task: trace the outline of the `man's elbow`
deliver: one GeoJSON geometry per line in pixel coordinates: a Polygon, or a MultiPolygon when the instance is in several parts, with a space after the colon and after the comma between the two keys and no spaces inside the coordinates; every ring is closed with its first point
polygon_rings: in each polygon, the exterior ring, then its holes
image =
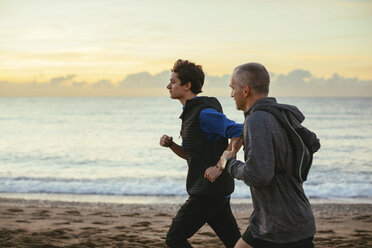
{"type": "Polygon", "coordinates": [[[257,187],[266,187],[271,184],[273,177],[271,176],[259,176],[255,175],[257,176],[246,178],[244,180],[247,185],[257,187]]]}
{"type": "Polygon", "coordinates": [[[273,178],[271,177],[265,177],[261,178],[258,182],[259,186],[257,187],[266,187],[271,184],[273,178]]]}

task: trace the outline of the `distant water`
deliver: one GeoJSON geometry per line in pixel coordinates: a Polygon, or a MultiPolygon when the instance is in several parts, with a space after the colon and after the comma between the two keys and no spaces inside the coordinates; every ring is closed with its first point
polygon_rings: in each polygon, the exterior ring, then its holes
{"type": "MultiPolygon", "coordinates": [[[[185,161],[181,160],[168,149],[159,146],[159,139],[162,134],[172,135],[175,141],[180,143],[179,137],[181,106],[179,102],[165,97],[146,98],[0,98],[0,193],[20,193],[83,194],[125,196],[186,196],[185,183],[187,168],[185,161]]],[[[306,117],[304,125],[315,131],[321,140],[322,148],[315,156],[308,180],[304,185],[307,195],[312,198],[372,198],[372,98],[278,98],[280,102],[297,105],[306,117]]],[[[233,99],[222,96],[220,100],[228,117],[238,122],[243,122],[243,113],[236,110],[233,99]]],[[[237,182],[233,197],[250,198],[249,188],[243,182],[237,182]]],[[[237,157],[243,159],[242,150],[237,157]]]]}

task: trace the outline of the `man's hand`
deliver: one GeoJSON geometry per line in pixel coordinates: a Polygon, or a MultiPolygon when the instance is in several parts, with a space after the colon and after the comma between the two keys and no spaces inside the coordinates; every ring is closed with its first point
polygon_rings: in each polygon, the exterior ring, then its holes
{"type": "Polygon", "coordinates": [[[221,175],[223,170],[222,170],[216,166],[211,166],[213,167],[209,167],[205,172],[205,173],[204,177],[208,179],[210,182],[214,183],[219,176],[221,175]]]}
{"type": "Polygon", "coordinates": [[[169,136],[165,135],[163,135],[160,139],[160,146],[166,147],[170,147],[171,146],[173,142],[173,138],[169,136]]]}
{"type": "Polygon", "coordinates": [[[222,173],[225,168],[223,168],[222,164],[225,163],[226,165],[226,160],[230,158],[236,158],[236,153],[231,151],[227,151],[226,149],[222,155],[216,166],[209,167],[205,172],[205,173],[204,177],[208,179],[212,183],[216,181],[216,180],[222,173]]]}
{"type": "Polygon", "coordinates": [[[225,169],[226,161],[226,160],[230,158],[234,158],[234,159],[236,158],[236,154],[235,152],[226,150],[225,152],[224,150],[224,152],[220,158],[220,159],[216,166],[222,171],[225,169]]]}

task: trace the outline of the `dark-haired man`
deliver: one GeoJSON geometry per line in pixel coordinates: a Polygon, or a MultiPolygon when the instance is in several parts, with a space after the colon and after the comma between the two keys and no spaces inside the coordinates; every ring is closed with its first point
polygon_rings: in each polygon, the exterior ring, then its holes
{"type": "Polygon", "coordinates": [[[188,170],[186,186],[189,197],[178,212],[169,229],[166,240],[167,246],[177,248],[192,247],[187,240],[207,222],[227,247],[233,247],[240,237],[238,227],[230,207],[230,196],[234,189],[234,180],[229,174],[220,170],[214,166],[219,160],[223,152],[227,149],[231,150],[232,154],[236,154],[241,145],[240,138],[242,126],[226,118],[222,111],[222,107],[216,98],[210,97],[200,97],[196,96],[201,92],[204,81],[204,74],[201,66],[185,60],[178,60],[173,67],[170,82],[167,87],[172,99],[178,99],[183,106],[181,131],[182,145],[177,145],[169,135],[163,135],[160,140],[160,145],[169,148],[180,157],[187,160],[188,170]],[[211,173],[218,174],[219,178],[212,184],[204,177],[206,170],[211,173]],[[228,138],[232,139],[228,148],[228,138]]]}
{"type": "MultiPolygon", "coordinates": [[[[312,241],[315,231],[315,223],[310,204],[304,192],[302,185],[291,173],[294,161],[293,151],[287,133],[271,113],[256,109],[263,106],[270,106],[290,112],[290,118],[296,118],[300,123],[304,120],[304,116],[295,106],[276,103],[275,98],[268,97],[270,78],[265,67],[257,63],[248,63],[235,68],[231,80],[230,86],[232,90],[231,95],[234,99],[238,110],[244,111],[245,119],[243,130],[243,139],[245,163],[234,159],[234,154],[228,151],[224,152],[218,165],[222,171],[226,171],[235,178],[243,181],[250,186],[254,211],[250,218],[250,225],[237,243],[235,248],[288,247],[314,248],[312,241]]],[[[216,177],[207,173],[207,177],[213,182],[216,177]]]]}

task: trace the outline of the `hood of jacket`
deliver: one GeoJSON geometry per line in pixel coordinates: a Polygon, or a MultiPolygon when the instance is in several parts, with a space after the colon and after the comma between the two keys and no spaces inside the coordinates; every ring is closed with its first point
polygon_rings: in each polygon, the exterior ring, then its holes
{"type": "Polygon", "coordinates": [[[291,112],[296,119],[301,123],[304,121],[305,117],[297,107],[293,105],[283,104],[277,103],[276,99],[272,97],[265,97],[258,100],[244,113],[245,117],[246,117],[252,113],[258,106],[270,106],[281,110],[285,110],[291,112]]]}

